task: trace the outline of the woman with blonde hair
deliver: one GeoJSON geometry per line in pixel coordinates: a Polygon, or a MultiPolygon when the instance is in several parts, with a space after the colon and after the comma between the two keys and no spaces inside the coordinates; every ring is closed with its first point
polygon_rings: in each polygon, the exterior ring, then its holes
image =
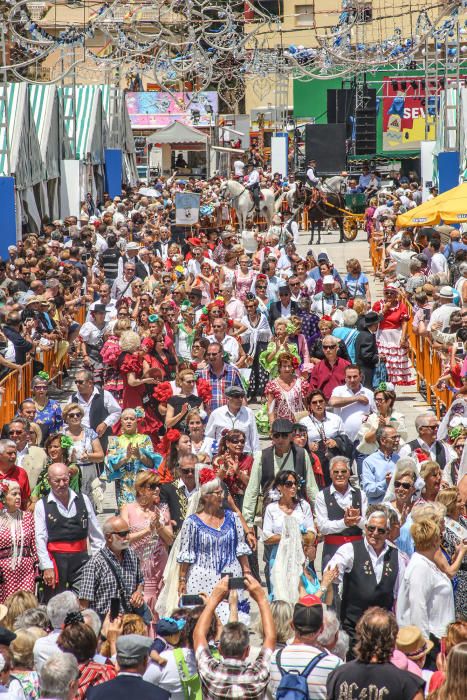
{"type": "Polygon", "coordinates": [[[93,501],[93,482],[98,477],[97,464],[103,462],[104,458],[104,452],[99,438],[96,432],[91,428],[83,425],[84,409],[77,403],[69,403],[63,409],[63,418],[66,425],[64,432],[68,439],[72,441],[70,453],[70,461],[77,464],[81,472],[81,490],[93,501]]]}
{"type": "Polygon", "coordinates": [[[130,529],[130,546],[135,552],[139,558],[144,580],[144,598],[152,613],[163,585],[163,573],[168,557],[168,547],[173,543],[174,538],[168,506],[160,503],[160,479],[157,473],[150,471],[143,471],[137,475],[135,483],[135,502],[127,504],[123,504],[120,510],[121,516],[128,522],[130,529]]]}
{"type": "MultiPolygon", "coordinates": [[[[442,532],[441,548],[443,553],[450,563],[455,560],[459,549],[467,539],[467,520],[463,514],[464,505],[457,487],[452,487],[440,491],[436,500],[445,506],[446,510],[446,515],[444,519],[444,528],[442,532]]],[[[467,557],[464,555],[462,563],[456,575],[454,592],[456,615],[459,618],[465,617],[467,613],[467,557]]]]}
{"type": "Polygon", "coordinates": [[[420,497],[416,502],[416,504],[427,502],[434,502],[440,492],[442,479],[442,471],[438,463],[432,460],[428,460],[421,463],[420,470],[420,475],[424,482],[424,486],[420,497]]]}
{"type": "MultiPolygon", "coordinates": [[[[435,521],[426,519],[414,522],[411,528],[411,533],[415,546],[415,550],[403,574],[397,599],[397,621],[400,626],[416,625],[426,639],[431,639],[434,643],[434,648],[429,657],[433,662],[440,648],[440,640],[446,633],[448,625],[455,620],[454,598],[452,585],[449,577],[438,568],[435,558],[441,543],[441,533],[439,524],[435,521]]],[[[431,669],[435,668],[432,662],[431,669]]]]}
{"type": "Polygon", "coordinates": [[[101,350],[101,354],[104,364],[104,371],[103,388],[111,393],[120,402],[123,389],[123,379],[117,367],[117,361],[121,353],[120,340],[121,335],[131,329],[131,321],[129,317],[117,318],[111,333],[107,338],[101,350]]]}
{"type": "Polygon", "coordinates": [[[38,673],[34,668],[34,659],[33,650],[35,642],[41,638],[47,636],[47,633],[39,627],[29,627],[26,629],[22,628],[15,630],[16,637],[11,643],[9,648],[13,656],[14,664],[14,674],[21,684],[24,693],[27,700],[35,700],[40,697],[40,686],[38,673]]]}
{"type": "Polygon", "coordinates": [[[428,696],[430,700],[464,700],[467,696],[467,643],[463,642],[453,647],[449,653],[447,660],[446,675],[445,680],[442,686],[432,694],[428,696]]]}
{"type": "Polygon", "coordinates": [[[4,602],[7,608],[7,613],[5,617],[2,621],[2,625],[8,629],[13,630],[16,619],[26,611],[33,608],[37,608],[38,604],[37,598],[32,591],[26,590],[18,590],[7,597],[4,602]]]}
{"type": "MultiPolygon", "coordinates": [[[[132,634],[147,636],[147,626],[140,615],[132,613],[125,613],[122,617],[122,627],[120,636],[132,634]]],[[[107,658],[115,657],[117,652],[116,647],[116,643],[117,637],[113,635],[108,637],[106,635],[106,622],[105,620],[102,629],[102,634],[104,640],[100,648],[100,654],[107,658]]]]}

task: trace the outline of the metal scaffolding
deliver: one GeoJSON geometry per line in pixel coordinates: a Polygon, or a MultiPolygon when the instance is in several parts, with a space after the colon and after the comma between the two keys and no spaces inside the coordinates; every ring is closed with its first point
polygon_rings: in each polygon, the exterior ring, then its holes
{"type": "Polygon", "coordinates": [[[9,129],[8,104],[8,88],[7,73],[6,28],[4,22],[0,20],[0,133],[4,132],[5,136],[4,142],[0,141],[0,159],[5,162],[7,175],[11,174],[10,144],[9,129]]]}

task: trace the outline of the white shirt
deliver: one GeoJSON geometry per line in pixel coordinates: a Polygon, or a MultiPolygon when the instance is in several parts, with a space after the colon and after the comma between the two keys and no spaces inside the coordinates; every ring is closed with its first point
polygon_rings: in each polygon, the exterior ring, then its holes
{"type": "MultiPolygon", "coordinates": [[[[104,405],[109,414],[103,421],[108,427],[111,427],[117,423],[121,415],[122,410],[121,408],[111,393],[106,390],[103,390],[104,405]]],[[[84,415],[82,421],[82,425],[86,427],[91,427],[90,425],[89,418],[91,403],[95,395],[99,393],[96,387],[95,387],[88,401],[85,400],[79,392],[75,392],[78,399],[78,403],[84,411],[84,415]]],[[[68,403],[73,403],[73,394],[69,399],[68,403]]]]}
{"type": "MultiPolygon", "coordinates": [[[[315,514],[319,530],[323,535],[340,533],[347,527],[343,518],[339,520],[330,520],[325,501],[323,491],[319,491],[316,497],[315,504],[315,514]]],[[[349,485],[345,492],[341,493],[335,489],[334,485],[331,484],[330,491],[333,495],[339,507],[345,511],[345,509],[352,506],[352,489],[349,485]]],[[[363,529],[364,523],[364,515],[366,511],[368,503],[366,495],[361,489],[361,510],[362,516],[357,526],[363,529]]]]}
{"type": "Polygon", "coordinates": [[[431,633],[440,638],[445,635],[447,626],[455,620],[455,610],[452,584],[448,576],[439,570],[435,563],[430,561],[424,556],[416,552],[412,556],[401,580],[401,584],[397,601],[397,621],[400,626],[415,625],[420,629],[424,637],[428,638],[431,633]]]}
{"type": "Polygon", "coordinates": [[[458,306],[451,302],[447,304],[443,304],[434,310],[432,311],[430,319],[427,327],[431,332],[433,323],[441,323],[442,325],[441,331],[445,331],[449,326],[450,318],[452,314],[455,310],[459,310],[458,306]]]}
{"type": "MultiPolygon", "coordinates": [[[[183,690],[179,673],[173,651],[168,650],[161,653],[161,657],[167,659],[167,663],[164,667],[151,662],[148,666],[143,676],[143,680],[153,684],[159,688],[167,691],[170,695],[171,700],[184,700],[185,695],[183,690]]],[[[194,652],[184,647],[183,652],[188,670],[188,674],[191,676],[198,672],[194,652]]]]}
{"type": "MultiPolygon", "coordinates": [[[[284,526],[285,513],[279,506],[279,502],[273,502],[268,505],[266,509],[262,528],[263,532],[263,540],[266,540],[273,535],[277,534],[281,534],[284,526]]],[[[311,508],[307,501],[302,498],[295,508],[291,515],[298,522],[299,526],[303,525],[307,531],[311,531],[315,532],[315,528],[311,508]]]]}
{"type": "Polygon", "coordinates": [[[341,418],[333,413],[326,412],[325,419],[322,423],[311,416],[304,417],[299,422],[307,428],[308,434],[308,438],[310,442],[319,442],[321,439],[320,430],[321,424],[327,439],[333,438],[340,433],[346,432],[341,418]]]}
{"type": "MultiPolygon", "coordinates": [[[[432,461],[437,461],[436,449],[436,442],[433,443],[431,447],[424,441],[419,437],[417,439],[421,449],[429,454],[432,461]]],[[[441,442],[445,453],[446,463],[455,458],[458,456],[453,449],[452,449],[442,441],[441,442]]],[[[412,448],[407,444],[399,450],[399,454],[401,458],[411,456],[412,452],[412,448]]]]}
{"type": "Polygon", "coordinates": [[[259,172],[255,169],[253,169],[248,176],[247,186],[252,186],[250,185],[256,184],[260,182],[259,172]]]}
{"type": "Polygon", "coordinates": [[[348,388],[346,384],[334,388],[331,395],[331,400],[333,397],[340,398],[350,398],[353,396],[364,395],[368,398],[369,404],[364,404],[357,401],[343,407],[333,407],[333,412],[342,419],[345,431],[349,438],[353,441],[355,440],[359,431],[364,417],[377,410],[374,401],[374,392],[362,386],[355,392],[348,388]]]}
{"type": "MultiPolygon", "coordinates": [[[[44,503],[42,499],[36,503],[34,511],[35,532],[36,544],[40,567],[42,570],[54,567],[52,561],[47,550],[48,535],[46,525],[44,503]]],[[[88,535],[91,547],[92,555],[105,545],[105,540],[92,506],[88,497],[84,493],[83,496],[88,515],[88,535]]],[[[51,490],[48,496],[47,502],[55,502],[59,512],[63,517],[70,518],[76,516],[76,502],[77,494],[69,488],[69,499],[68,506],[64,506],[55,496],[51,490]]]]}
{"type": "Polygon", "coordinates": [[[236,160],[233,164],[234,168],[234,174],[237,176],[243,176],[244,174],[244,162],[240,160],[236,160]]]}
{"type": "MultiPolygon", "coordinates": [[[[230,357],[229,363],[235,365],[239,358],[240,348],[238,340],[232,336],[226,335],[221,342],[224,351],[228,353],[230,357]]],[[[207,339],[211,342],[218,342],[214,335],[210,335],[207,339]]]]}
{"type": "Polygon", "coordinates": [[[229,430],[236,429],[241,430],[245,435],[246,440],[243,452],[252,453],[260,450],[259,438],[254,413],[249,407],[242,406],[236,415],[230,412],[228,406],[222,406],[213,410],[209,417],[205,432],[205,436],[213,439],[219,441],[222,436],[222,431],[226,428],[229,430]]]}
{"type": "Polygon", "coordinates": [[[313,167],[309,167],[306,174],[308,179],[311,183],[316,184],[318,183],[318,178],[317,178],[313,167]]]}
{"type": "Polygon", "coordinates": [[[430,274],[449,274],[449,266],[447,260],[444,255],[440,252],[433,253],[430,263],[430,274]]]}
{"type": "Polygon", "coordinates": [[[57,640],[60,635],[62,630],[54,630],[45,637],[37,639],[33,646],[34,668],[38,673],[44,664],[50,656],[60,651],[57,644],[57,640]]]}
{"type": "MultiPolygon", "coordinates": [[[[337,564],[339,572],[339,583],[342,583],[344,574],[350,572],[353,567],[354,561],[354,549],[352,543],[346,543],[339,547],[339,548],[329,562],[326,569],[334,568],[337,564]]],[[[383,573],[385,553],[390,549],[387,542],[379,555],[375,551],[365,538],[363,542],[369,554],[377,583],[380,583],[383,573]]],[[[394,597],[397,598],[397,594],[405,571],[406,564],[406,560],[401,552],[398,552],[398,561],[399,569],[397,578],[394,589],[394,597]]]]}
{"type": "Polygon", "coordinates": [[[82,341],[88,344],[93,347],[99,346],[102,340],[103,340],[103,336],[106,330],[105,326],[100,329],[95,325],[93,321],[89,321],[84,323],[81,327],[79,334],[82,341]]]}
{"type": "Polygon", "coordinates": [[[410,275],[410,271],[409,267],[411,262],[416,255],[416,252],[412,250],[403,250],[397,251],[391,250],[389,254],[391,259],[393,259],[396,263],[396,274],[408,278],[410,275]]]}

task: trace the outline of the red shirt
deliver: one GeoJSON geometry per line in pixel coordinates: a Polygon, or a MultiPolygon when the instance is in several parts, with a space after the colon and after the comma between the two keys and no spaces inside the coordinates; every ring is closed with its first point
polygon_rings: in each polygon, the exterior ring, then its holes
{"type": "Polygon", "coordinates": [[[27,472],[22,468],[14,465],[6,474],[0,473],[0,481],[5,479],[15,481],[19,484],[21,495],[21,510],[26,510],[30,496],[30,487],[27,472]]]}
{"type": "Polygon", "coordinates": [[[310,376],[310,390],[316,390],[318,389],[322,391],[327,401],[330,399],[334,387],[345,385],[345,368],[350,364],[348,361],[338,357],[336,362],[332,368],[330,364],[325,358],[314,366],[310,376]]]}

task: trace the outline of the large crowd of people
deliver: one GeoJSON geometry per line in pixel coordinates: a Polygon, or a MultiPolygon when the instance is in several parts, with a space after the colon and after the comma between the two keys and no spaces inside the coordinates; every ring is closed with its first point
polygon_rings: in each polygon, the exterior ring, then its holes
{"type": "MultiPolygon", "coordinates": [[[[223,218],[222,180],[157,178],[152,198],[129,189],[96,205],[87,197],[79,216],[44,222],[39,234],[26,234],[0,263],[0,361],[2,377],[31,361],[34,373],[28,396],[1,430],[0,450],[0,690],[13,700],[102,700],[139,693],[142,699],[298,698],[309,699],[465,700],[467,691],[467,238],[457,229],[396,230],[395,216],[415,202],[418,185],[395,176],[393,187],[383,190],[377,177],[366,171],[347,186],[367,195],[366,231],[376,246],[385,250],[377,272],[384,286],[382,298],[375,298],[350,243],[345,269],[337,269],[326,250],[297,251],[298,231],[286,225],[290,215],[277,215],[269,230],[254,233],[254,245],[223,218]],[[445,362],[437,384],[454,394],[442,421],[427,407],[412,420],[397,401],[400,387],[416,383],[407,340],[410,327],[417,336],[428,337],[445,362]],[[213,212],[209,228],[201,223],[188,230],[175,224],[174,194],[185,190],[201,192],[204,210],[213,212]],[[67,389],[57,387],[44,370],[41,351],[53,347],[58,359],[69,357],[67,389]],[[85,306],[85,321],[76,323],[75,309],[85,306]],[[115,513],[103,514],[103,502],[115,502],[115,513]]],[[[259,174],[258,182],[281,193],[285,186],[279,176],[259,174]]]]}

